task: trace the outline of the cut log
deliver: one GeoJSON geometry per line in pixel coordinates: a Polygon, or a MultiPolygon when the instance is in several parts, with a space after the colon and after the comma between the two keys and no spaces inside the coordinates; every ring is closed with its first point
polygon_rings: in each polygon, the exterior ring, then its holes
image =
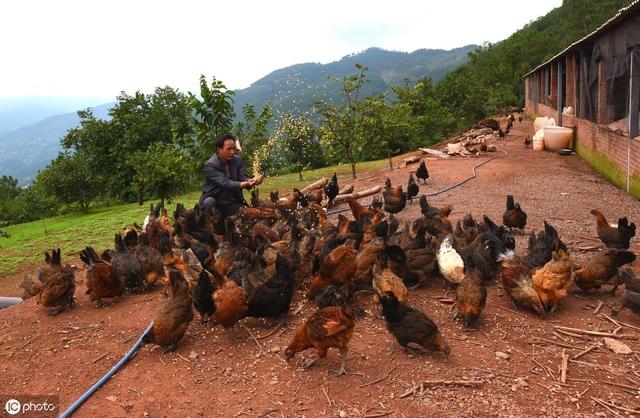
{"type": "Polygon", "coordinates": [[[349,184],[345,186],[339,191],[339,195],[352,193],[354,189],[354,188],[353,184],[349,184]]]}
{"type": "Polygon", "coordinates": [[[433,155],[437,157],[446,159],[450,158],[450,156],[443,152],[429,148],[419,148],[419,150],[426,154],[428,154],[433,155]]]}
{"type": "Polygon", "coordinates": [[[380,192],[382,188],[381,186],[375,186],[375,187],[358,192],[348,193],[350,194],[338,195],[333,201],[334,205],[338,203],[346,201],[351,198],[359,199],[363,197],[369,196],[380,192]]]}
{"type": "Polygon", "coordinates": [[[421,156],[412,156],[402,160],[402,163],[405,168],[408,165],[416,163],[420,161],[421,160],[421,156]]]}
{"type": "Polygon", "coordinates": [[[322,188],[327,184],[329,180],[328,179],[323,177],[323,178],[313,183],[308,185],[301,189],[299,190],[303,193],[305,193],[309,191],[317,189],[322,188]]]}

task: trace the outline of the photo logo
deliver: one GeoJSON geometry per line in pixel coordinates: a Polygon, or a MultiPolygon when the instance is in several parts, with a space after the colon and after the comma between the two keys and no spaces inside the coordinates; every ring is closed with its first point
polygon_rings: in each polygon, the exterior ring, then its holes
{"type": "Polygon", "coordinates": [[[21,412],[21,404],[18,400],[14,399],[10,399],[6,402],[5,407],[5,411],[10,415],[15,415],[21,412]]]}

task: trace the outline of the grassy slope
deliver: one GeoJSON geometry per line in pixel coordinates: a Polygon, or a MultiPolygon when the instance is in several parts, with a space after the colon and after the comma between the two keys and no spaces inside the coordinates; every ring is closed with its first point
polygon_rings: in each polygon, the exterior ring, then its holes
{"type": "MultiPolygon", "coordinates": [[[[23,224],[9,226],[5,229],[10,235],[10,239],[0,238],[0,278],[17,272],[21,265],[38,265],[43,261],[43,252],[57,247],[61,247],[64,258],[74,257],[84,246],[91,245],[100,250],[113,246],[114,234],[135,222],[141,225],[148,212],[149,203],[158,203],[153,200],[142,207],[135,204],[126,204],[92,210],[88,215],[76,213],[23,224]],[[46,223],[47,235],[43,232],[46,223]]],[[[260,188],[261,198],[268,198],[268,192],[272,190],[289,191],[293,188],[303,186],[321,178],[331,176],[334,171],[338,172],[340,182],[349,182],[351,169],[349,165],[339,165],[305,172],[303,182],[298,181],[298,174],[290,174],[266,179],[260,188]]],[[[182,203],[191,208],[199,199],[199,192],[193,192],[176,197],[171,205],[166,205],[171,214],[176,203],[182,203]]],[[[358,163],[357,168],[359,173],[382,168],[387,164],[387,160],[358,163]]]]}

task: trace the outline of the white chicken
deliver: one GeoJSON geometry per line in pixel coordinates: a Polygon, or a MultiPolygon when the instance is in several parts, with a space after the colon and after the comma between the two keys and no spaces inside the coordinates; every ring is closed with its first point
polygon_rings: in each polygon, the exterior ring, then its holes
{"type": "Polygon", "coordinates": [[[453,236],[450,233],[443,241],[436,255],[439,269],[443,277],[449,282],[456,285],[460,283],[464,278],[464,263],[462,258],[458,252],[453,248],[452,243],[453,236]]]}

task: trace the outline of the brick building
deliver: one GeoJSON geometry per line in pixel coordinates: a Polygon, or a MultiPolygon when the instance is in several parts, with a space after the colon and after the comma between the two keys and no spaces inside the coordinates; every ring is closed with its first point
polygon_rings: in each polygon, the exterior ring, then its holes
{"type": "Polygon", "coordinates": [[[580,156],[608,179],[640,199],[640,121],[640,0],[636,0],[590,34],[574,43],[524,76],[525,88],[525,111],[530,116],[552,116],[558,125],[576,128],[575,151],[580,156]]]}

